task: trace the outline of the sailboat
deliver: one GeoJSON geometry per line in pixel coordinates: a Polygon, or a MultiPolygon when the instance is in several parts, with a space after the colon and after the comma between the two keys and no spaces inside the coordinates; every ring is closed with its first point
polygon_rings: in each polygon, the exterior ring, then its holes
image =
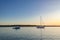
{"type": "Polygon", "coordinates": [[[40,28],[44,29],[45,27],[46,26],[42,25],[42,19],[40,15],[40,25],[36,27],[38,28],[40,28]]]}
{"type": "Polygon", "coordinates": [[[12,29],[20,29],[20,26],[16,26],[12,29]]]}

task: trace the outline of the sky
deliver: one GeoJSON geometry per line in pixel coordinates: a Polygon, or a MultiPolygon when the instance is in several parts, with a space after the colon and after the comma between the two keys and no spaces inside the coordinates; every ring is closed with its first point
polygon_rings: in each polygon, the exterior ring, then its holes
{"type": "Polygon", "coordinates": [[[22,24],[27,25],[25,24],[32,25],[30,24],[35,25],[39,25],[40,23],[40,15],[42,18],[42,24],[47,25],[60,25],[60,0],[0,0],[0,25],[7,25],[18,24],[22,24]]]}

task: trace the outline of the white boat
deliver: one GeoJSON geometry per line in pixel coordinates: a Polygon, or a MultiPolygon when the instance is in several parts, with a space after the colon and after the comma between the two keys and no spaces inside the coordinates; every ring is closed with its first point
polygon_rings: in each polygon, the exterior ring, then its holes
{"type": "Polygon", "coordinates": [[[38,26],[36,27],[38,28],[45,28],[45,26],[40,26],[42,25],[38,26]]]}
{"type": "Polygon", "coordinates": [[[36,27],[39,28],[43,28],[41,29],[45,28],[45,25],[42,25],[42,19],[40,15],[40,25],[36,27]]]}
{"type": "Polygon", "coordinates": [[[12,29],[20,29],[20,26],[16,26],[12,29]]]}

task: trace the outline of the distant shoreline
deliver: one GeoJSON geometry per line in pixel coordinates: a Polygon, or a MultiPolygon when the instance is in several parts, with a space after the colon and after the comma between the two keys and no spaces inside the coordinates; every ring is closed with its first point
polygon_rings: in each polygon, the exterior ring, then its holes
{"type": "MultiPolygon", "coordinates": [[[[13,27],[17,26],[24,27],[35,27],[40,26],[42,25],[4,25],[0,25],[0,27],[13,27]]],[[[60,27],[60,25],[43,25],[42,26],[49,27],[60,27]]]]}

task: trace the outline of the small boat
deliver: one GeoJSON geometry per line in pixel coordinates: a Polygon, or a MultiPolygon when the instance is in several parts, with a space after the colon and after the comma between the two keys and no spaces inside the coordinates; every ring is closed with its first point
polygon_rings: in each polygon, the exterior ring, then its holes
{"type": "Polygon", "coordinates": [[[41,28],[44,29],[46,27],[44,26],[37,26],[37,28],[41,28]]]}
{"type": "Polygon", "coordinates": [[[20,29],[20,26],[16,26],[12,29],[20,29]]]}
{"type": "Polygon", "coordinates": [[[40,16],[40,25],[36,27],[39,28],[40,28],[44,29],[45,27],[46,26],[42,25],[42,20],[40,16]]]}

